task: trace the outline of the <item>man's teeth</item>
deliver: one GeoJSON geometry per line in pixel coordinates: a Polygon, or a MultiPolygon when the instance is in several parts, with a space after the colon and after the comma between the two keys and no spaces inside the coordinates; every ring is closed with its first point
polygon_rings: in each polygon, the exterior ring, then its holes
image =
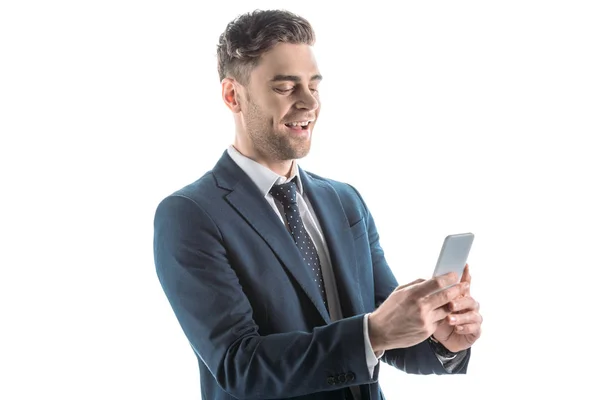
{"type": "Polygon", "coordinates": [[[303,126],[303,127],[308,125],[310,121],[303,121],[301,122],[293,122],[285,124],[288,126],[303,126]]]}

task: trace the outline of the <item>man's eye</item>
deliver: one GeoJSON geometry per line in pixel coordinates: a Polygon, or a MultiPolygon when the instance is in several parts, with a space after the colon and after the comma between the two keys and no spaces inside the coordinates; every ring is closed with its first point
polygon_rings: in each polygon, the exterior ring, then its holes
{"type": "MultiPolygon", "coordinates": [[[[284,94],[291,93],[296,88],[276,88],[275,90],[280,93],[284,94]]],[[[313,93],[318,93],[318,89],[316,88],[310,88],[309,90],[313,93]]]]}

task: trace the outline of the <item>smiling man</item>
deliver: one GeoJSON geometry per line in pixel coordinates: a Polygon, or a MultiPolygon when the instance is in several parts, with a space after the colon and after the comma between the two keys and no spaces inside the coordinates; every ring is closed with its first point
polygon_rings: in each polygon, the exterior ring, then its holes
{"type": "Polygon", "coordinates": [[[281,42],[261,55],[260,62],[250,71],[247,66],[230,65],[221,65],[222,93],[225,103],[233,113],[236,125],[236,135],[233,146],[243,155],[283,176],[289,176],[293,161],[306,156],[309,152],[313,129],[319,114],[318,85],[322,78],[318,71],[311,47],[305,44],[281,42]]]}
{"type": "Polygon", "coordinates": [[[218,67],[224,104],[231,110],[236,129],[232,145],[225,150],[213,169],[196,181],[166,197],[156,209],[154,244],[155,264],[160,283],[199,362],[202,399],[383,399],[378,382],[380,360],[411,374],[465,374],[472,344],[480,337],[482,320],[477,301],[470,296],[468,266],[459,285],[450,285],[458,278],[452,274],[399,286],[384,257],[374,220],[358,191],[348,184],[327,179],[301,169],[297,161],[308,154],[320,109],[319,84],[322,79],[312,49],[316,37],[307,20],[285,11],[256,11],[241,16],[229,23],[218,44],[218,67]]]}

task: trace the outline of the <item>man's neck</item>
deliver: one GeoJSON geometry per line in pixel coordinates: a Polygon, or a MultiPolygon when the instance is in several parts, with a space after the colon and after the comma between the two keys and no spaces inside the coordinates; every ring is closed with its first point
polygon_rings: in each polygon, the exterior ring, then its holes
{"type": "Polygon", "coordinates": [[[270,160],[260,156],[254,152],[248,151],[241,149],[237,143],[234,143],[233,146],[239,153],[252,160],[264,166],[279,175],[284,177],[289,178],[293,172],[294,160],[270,160]]]}

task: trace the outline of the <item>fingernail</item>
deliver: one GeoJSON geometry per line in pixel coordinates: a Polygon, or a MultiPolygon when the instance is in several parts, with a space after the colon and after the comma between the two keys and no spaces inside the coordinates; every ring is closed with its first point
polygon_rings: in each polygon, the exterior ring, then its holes
{"type": "Polygon", "coordinates": [[[457,329],[458,331],[462,331],[464,329],[463,326],[458,326],[457,329]]]}
{"type": "Polygon", "coordinates": [[[450,320],[451,323],[455,323],[456,321],[456,317],[452,316],[451,316],[449,320],[450,320]]]}

